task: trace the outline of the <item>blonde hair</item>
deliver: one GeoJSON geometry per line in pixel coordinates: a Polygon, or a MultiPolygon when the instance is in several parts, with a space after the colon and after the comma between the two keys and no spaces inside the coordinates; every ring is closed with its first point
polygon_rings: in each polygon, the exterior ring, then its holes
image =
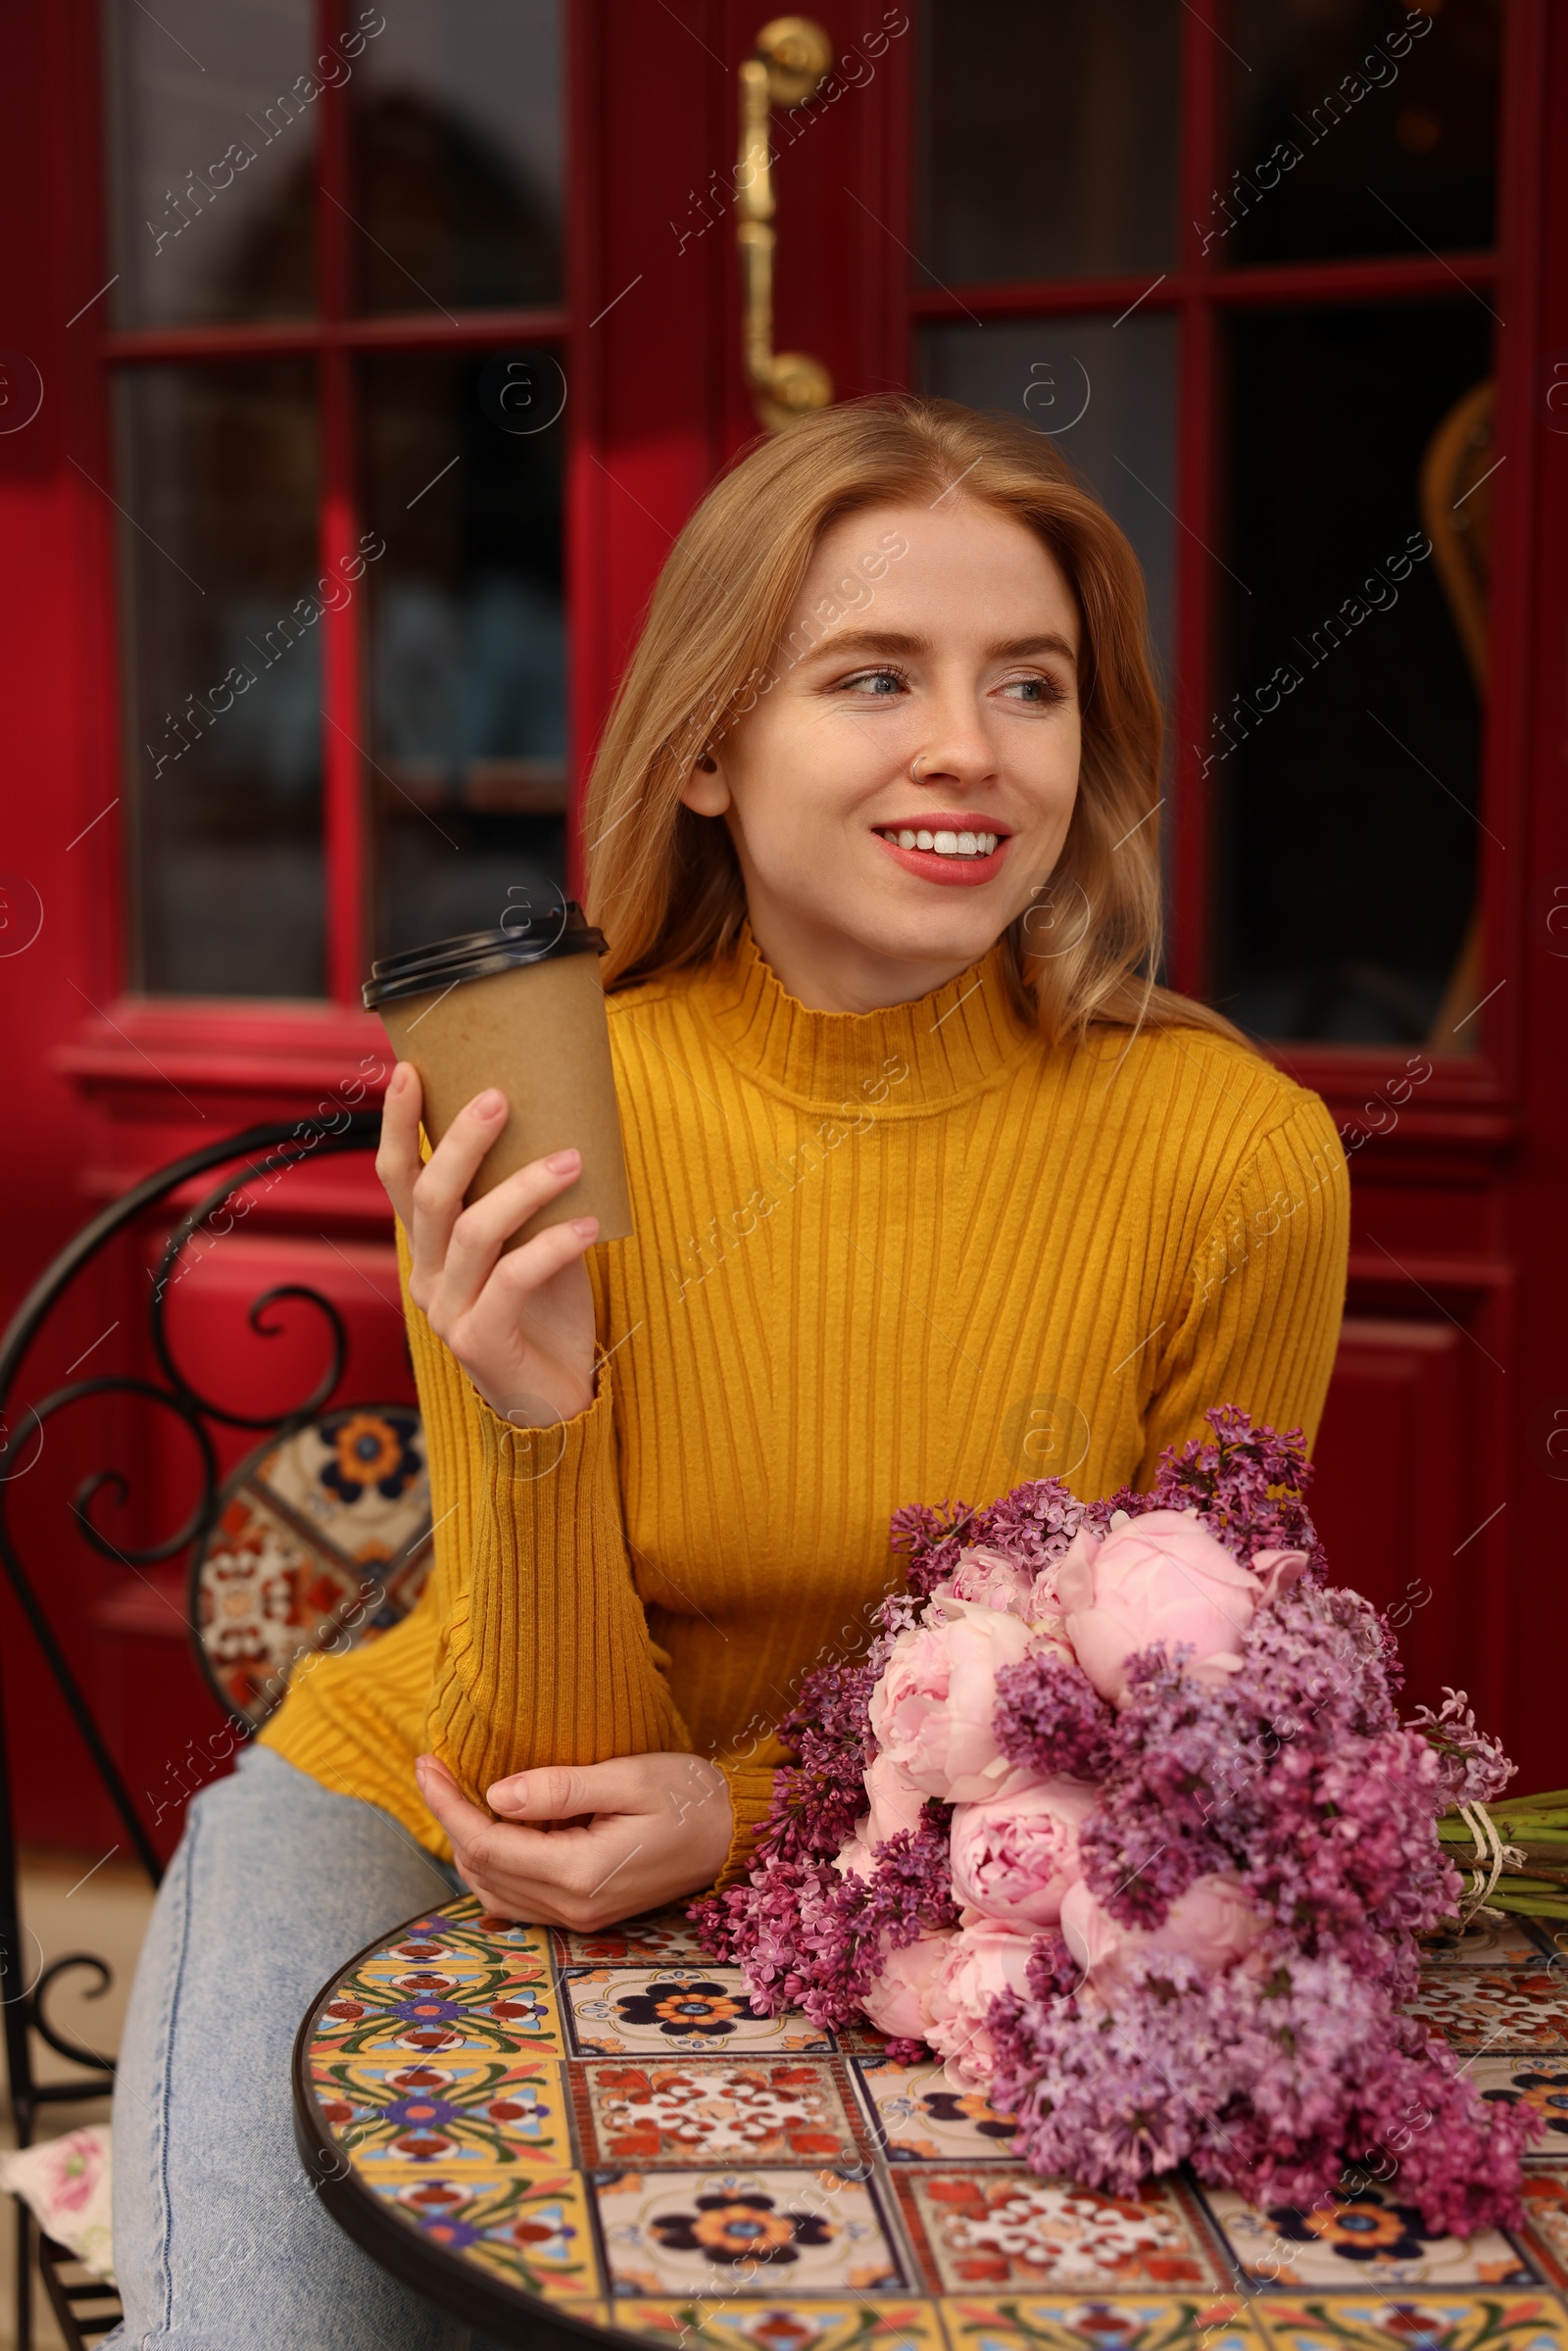
{"type": "Polygon", "coordinates": [[[682,531],[656,586],[644,631],[616,695],[589,783],[585,811],[588,914],[607,931],[604,982],[609,991],[729,955],[747,912],[743,877],[725,823],[687,808],[679,797],[697,759],[748,711],[792,658],[778,650],[817,545],[828,528],[858,511],[936,498],[948,490],[1017,520],[1039,537],[1064,572],[1080,612],[1081,769],[1075,809],[1050,886],[1057,906],[1087,908],[1080,936],[1059,948],[1026,907],[1004,932],[1004,971],[1020,1017],[1055,1040],[1095,1026],[1200,1026],[1247,1042],[1220,1013],[1155,984],[1163,922],[1156,824],[1162,715],[1149,661],[1143,578],[1123,533],[1078,481],[1051,439],[1019,423],[944,401],[877,398],[838,405],[751,449],[710,490],[682,531]]]}

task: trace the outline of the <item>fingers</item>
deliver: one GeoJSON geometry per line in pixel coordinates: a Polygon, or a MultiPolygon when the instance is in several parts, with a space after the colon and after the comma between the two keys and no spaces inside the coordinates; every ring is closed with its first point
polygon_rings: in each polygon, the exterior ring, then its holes
{"type": "Polygon", "coordinates": [[[410,1063],[400,1061],[394,1067],[383,1100],[381,1136],[375,1159],[375,1171],[391,1200],[400,1222],[408,1232],[412,1224],[414,1189],[420,1173],[419,1131],[422,1092],[417,1073],[410,1063]]]}
{"type": "Polygon", "coordinates": [[[492,1810],[509,1820],[568,1820],[583,1814],[642,1812],[652,1808],[644,1758],[625,1758],[588,1766],[551,1766],[525,1771],[494,1783],[485,1792],[492,1810]]]}
{"type": "Polygon", "coordinates": [[[477,1096],[461,1110],[417,1175],[412,1194],[413,1219],[409,1228],[415,1280],[426,1294],[432,1291],[444,1264],[453,1226],[462,1211],[464,1198],[483,1158],[501,1131],[507,1114],[507,1100],[500,1090],[492,1088],[477,1096]]]}
{"type": "Polygon", "coordinates": [[[467,1286],[476,1291],[506,1241],[537,1210],[571,1185],[581,1170],[581,1152],[572,1147],[527,1163],[463,1211],[454,1224],[447,1256],[447,1275],[461,1286],[471,1270],[477,1275],[467,1286]]]}
{"type": "Polygon", "coordinates": [[[476,1835],[491,1825],[488,1815],[467,1801],[445,1766],[434,1756],[420,1756],[415,1764],[416,1779],[422,1798],[455,1846],[470,1843],[476,1835]]]}

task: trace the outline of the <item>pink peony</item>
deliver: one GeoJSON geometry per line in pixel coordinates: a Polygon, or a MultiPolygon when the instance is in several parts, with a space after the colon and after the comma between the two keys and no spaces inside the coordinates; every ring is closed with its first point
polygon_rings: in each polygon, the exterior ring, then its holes
{"type": "Polygon", "coordinates": [[[1003,1666],[1020,1662],[1031,1645],[1031,1630],[1017,1617],[938,1594],[932,1598],[925,1622],[899,1637],[869,1702],[869,1722],[880,1746],[908,1782],[928,1794],[955,1801],[974,1801],[1026,1784],[1033,1775],[1006,1762],[997,1747],[992,1726],[997,1700],[995,1673],[1003,1666]]]}
{"type": "Polygon", "coordinates": [[[996,1549],[978,1544],[961,1551],[956,1570],[943,1589],[955,1598],[1027,1619],[1030,1615],[1031,1578],[1029,1572],[996,1549]]]}
{"type": "Polygon", "coordinates": [[[869,1810],[857,1831],[872,1850],[898,1834],[919,1829],[926,1796],[889,1755],[879,1752],[863,1775],[869,1810]]]}
{"type": "Polygon", "coordinates": [[[1240,1643],[1265,1592],[1259,1578],[1236,1560],[1192,1513],[1163,1509],[1140,1515],[1102,1541],[1081,1528],[1059,1565],[1057,1587],[1067,1637],[1085,1673],[1101,1695],[1120,1705],[1126,1702],[1125,1661],[1131,1653],[1157,1644],[1169,1652],[1184,1643],[1196,1653],[1189,1669],[1210,1678],[1241,1669],[1240,1643]]]}
{"type": "Polygon", "coordinates": [[[1081,1875],[1077,1829],[1095,1807],[1098,1790],[1081,1783],[1059,1778],[981,1802],[958,1805],[952,1819],[952,1868],[956,1899],[986,1918],[1020,1932],[1056,1923],[1065,1891],[1081,1875]]]}
{"type": "Polygon", "coordinates": [[[889,1953],[880,1974],[864,1995],[862,2005],[873,2027],[891,2036],[925,2039],[929,2031],[925,2000],[930,1984],[947,1958],[949,1945],[956,1938],[950,1933],[923,1936],[889,1953]]]}
{"type": "Polygon", "coordinates": [[[1163,1925],[1153,1930],[1127,1929],[1111,1918],[1081,1879],[1069,1887],[1060,1906],[1060,1929],[1076,1962],[1085,1970],[1095,1990],[1111,2005],[1130,1987],[1124,1960],[1132,1953],[1163,1952],[1192,1958],[1207,1977],[1216,1976],[1248,1954],[1262,1932],[1258,1914],[1238,1880],[1225,1874],[1200,1876],[1170,1907],[1163,1925]]]}
{"type": "Polygon", "coordinates": [[[983,2088],[989,2083],[996,2055],[984,2023],[993,2002],[1004,1989],[1028,1995],[1027,1968],[1034,1937],[988,1923],[958,1931],[934,1973],[924,1996],[928,2020],[924,2037],[945,2060],[948,2082],[957,2088],[983,2088]]]}
{"type": "Polygon", "coordinates": [[[844,1844],[835,1858],[833,1866],[841,1876],[854,1875],[864,1880],[870,1876],[874,1865],[874,1852],[860,1833],[866,1827],[863,1818],[856,1833],[844,1844]]]}

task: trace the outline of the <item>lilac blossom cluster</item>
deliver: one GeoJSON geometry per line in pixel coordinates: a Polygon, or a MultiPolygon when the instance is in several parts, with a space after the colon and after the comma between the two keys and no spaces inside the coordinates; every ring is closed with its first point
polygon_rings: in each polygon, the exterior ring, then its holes
{"type": "Polygon", "coordinates": [[[742,1965],[755,2001],[834,2027],[869,2018],[899,2056],[934,2048],[956,2087],[980,2090],[1018,2121],[1018,2150],[1035,2169],[1125,2192],[1179,2162],[1254,2199],[1307,2205],[1331,2193],[1348,2165],[1391,2156],[1429,2228],[1463,2232],[1515,2216],[1521,2152],[1538,2127],[1526,2108],[1492,2105],[1410,2014],[1420,1935],[1452,1916],[1461,1888],[1435,1833],[1444,1811],[1498,1794],[1512,1768],[1458,1696],[1400,1723],[1398,1663],[1387,1622],[1355,1592],[1331,1588],[1307,1510],[1304,1445],[1222,1406],[1206,1415],[1213,1435],[1164,1455],[1153,1489],[1084,1505],[1057,1480],[1029,1483],[985,1508],[902,1509],[892,1525],[907,1587],[885,1603],[869,1656],[812,1674],[780,1736],[797,1760],[781,1772],[749,1881],[694,1907],[706,1947],[742,1965]]]}

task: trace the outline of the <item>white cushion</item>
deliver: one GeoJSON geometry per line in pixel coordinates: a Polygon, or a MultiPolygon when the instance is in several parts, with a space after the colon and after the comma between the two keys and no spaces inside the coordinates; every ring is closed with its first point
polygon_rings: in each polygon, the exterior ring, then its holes
{"type": "Polygon", "coordinates": [[[65,2136],[43,2140],[24,2150],[0,2154],[0,2187],[20,2197],[30,2208],[46,2235],[65,2247],[96,2276],[113,2282],[111,2221],[111,2130],[107,2124],[76,2129],[65,2136]]]}

